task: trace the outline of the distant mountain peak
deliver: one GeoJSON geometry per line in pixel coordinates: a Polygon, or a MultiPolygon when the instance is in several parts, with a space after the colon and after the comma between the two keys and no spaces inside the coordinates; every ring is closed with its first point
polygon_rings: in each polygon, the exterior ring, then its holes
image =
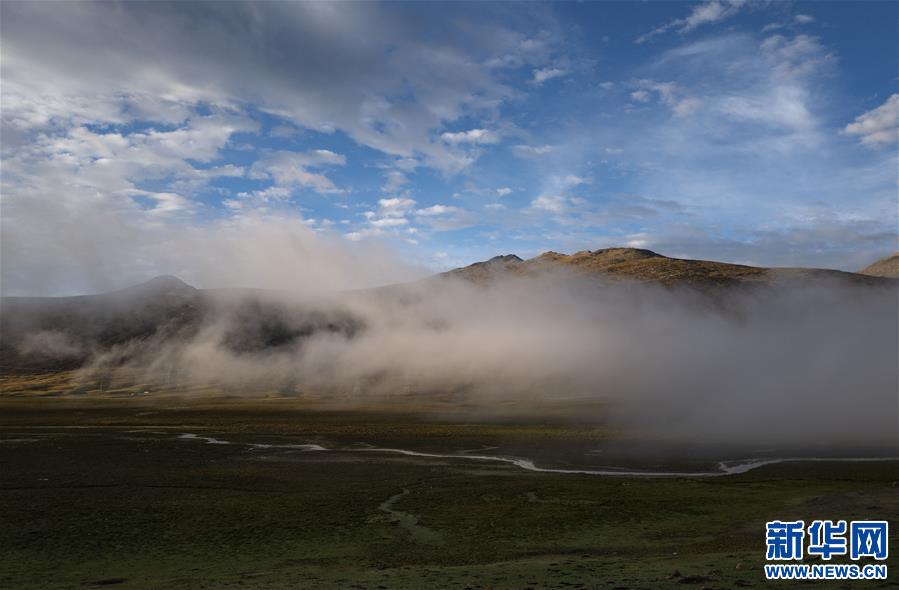
{"type": "Polygon", "coordinates": [[[189,295],[195,293],[197,289],[178,278],[171,275],[160,275],[142,283],[113,292],[113,294],[120,295],[151,297],[161,297],[189,295]]]}
{"type": "Polygon", "coordinates": [[[631,259],[664,257],[663,256],[651,250],[631,247],[611,247],[589,251],[580,251],[571,256],[587,255],[595,257],[598,256],[616,256],[631,259]]]}
{"type": "Polygon", "coordinates": [[[470,280],[485,280],[493,276],[498,273],[503,273],[512,271],[516,268],[525,263],[525,261],[515,254],[506,254],[492,257],[488,260],[474,263],[465,267],[455,269],[442,274],[452,276],[460,276],[470,280]]]}
{"type": "Polygon", "coordinates": [[[172,275],[159,275],[142,284],[141,286],[150,287],[184,289],[195,289],[193,287],[177,277],[172,275]]]}
{"type": "Polygon", "coordinates": [[[504,263],[508,263],[523,262],[523,260],[518,256],[514,254],[507,254],[505,255],[501,255],[495,256],[490,259],[486,262],[487,264],[500,262],[504,263]]]}
{"type": "Polygon", "coordinates": [[[578,251],[570,255],[553,251],[547,251],[538,256],[533,260],[552,260],[582,258],[591,257],[591,258],[602,257],[619,257],[623,259],[633,259],[665,257],[651,250],[628,247],[610,247],[591,251],[587,250],[578,251]]]}

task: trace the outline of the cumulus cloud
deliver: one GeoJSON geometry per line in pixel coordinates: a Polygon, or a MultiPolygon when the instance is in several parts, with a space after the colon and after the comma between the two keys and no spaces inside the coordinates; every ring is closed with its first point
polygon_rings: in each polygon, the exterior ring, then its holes
{"type": "Polygon", "coordinates": [[[408,220],[401,217],[384,217],[382,218],[372,218],[368,221],[373,227],[380,228],[388,228],[408,225],[408,220]]]}
{"type": "Polygon", "coordinates": [[[338,193],[342,192],[328,177],[321,173],[308,170],[330,166],[344,166],[347,159],[342,155],[328,150],[320,149],[302,152],[280,151],[270,152],[256,161],[250,169],[250,177],[257,179],[271,178],[278,187],[288,187],[293,186],[309,188],[320,194],[338,193]]]}
{"type": "Polygon", "coordinates": [[[380,214],[387,217],[403,217],[416,205],[416,201],[408,198],[393,197],[395,198],[383,198],[378,201],[380,214]]]}
{"type": "Polygon", "coordinates": [[[407,233],[417,231],[410,226],[410,221],[407,216],[415,207],[417,201],[406,197],[379,198],[377,209],[364,212],[366,226],[357,230],[344,235],[351,241],[359,241],[363,239],[388,235],[396,236],[402,231],[407,233]]]}
{"type": "MultiPolygon", "coordinates": [[[[428,30],[435,24],[433,11],[370,4],[264,3],[230,2],[189,11],[174,5],[121,4],[116,10],[90,3],[69,3],[52,8],[42,4],[4,4],[3,9],[4,67],[4,120],[8,137],[58,121],[124,123],[140,117],[172,123],[183,121],[197,104],[225,108],[246,104],[286,119],[297,128],[328,132],[339,128],[359,143],[400,158],[416,158],[444,171],[458,170],[471,163],[471,156],[454,152],[452,143],[431,141],[433,130],[466,115],[491,113],[511,92],[486,64],[494,55],[516,55],[525,63],[532,59],[524,46],[527,36],[483,20],[483,12],[466,17],[461,9],[453,19],[440,19],[440,29],[455,40],[435,47],[428,42],[428,30]],[[466,26],[466,21],[477,18],[478,27],[466,26]],[[415,101],[395,98],[412,95],[415,101]]],[[[542,52],[554,41],[544,37],[542,52]]]]}
{"type": "Polygon", "coordinates": [[[2,198],[2,225],[3,289],[5,293],[66,287],[77,289],[90,285],[114,285],[119,272],[128,275],[144,262],[139,252],[149,231],[182,224],[201,207],[194,197],[218,178],[244,176],[244,167],[218,164],[216,159],[235,133],[256,131],[257,123],[228,111],[218,111],[204,116],[192,115],[173,130],[144,127],[123,130],[61,126],[47,129],[23,144],[12,147],[3,141],[3,173],[0,183],[2,198]],[[133,269],[124,268],[130,253],[133,269]],[[85,269],[76,264],[92,258],[85,269]]]}
{"type": "Polygon", "coordinates": [[[531,201],[531,208],[540,211],[544,211],[558,214],[567,211],[569,206],[569,200],[567,197],[560,195],[540,195],[531,201]]]}
{"type": "Polygon", "coordinates": [[[182,211],[190,210],[193,206],[191,202],[183,196],[172,193],[158,192],[138,191],[132,194],[142,194],[155,201],[156,205],[149,211],[151,215],[164,215],[182,211]]]}
{"type": "MultiPolygon", "coordinates": [[[[626,222],[655,217],[660,224],[670,221],[664,209],[643,203],[617,207],[599,189],[626,190],[655,201],[691,202],[690,214],[703,216],[709,239],[770,225],[787,205],[819,199],[832,205],[852,193],[855,217],[886,220],[895,192],[894,160],[878,152],[864,161],[841,158],[853,147],[833,139],[832,112],[839,98],[826,90],[836,53],[816,37],[793,34],[793,22],[774,35],[727,32],[675,47],[638,64],[618,82],[576,80],[567,94],[579,117],[559,117],[547,109],[517,129],[515,108],[538,84],[581,69],[578,42],[565,42],[548,4],[512,20],[504,10],[463,5],[398,8],[392,4],[226,3],[185,8],[168,4],[124,3],[114,9],[90,3],[40,4],[2,3],[2,193],[3,287],[6,293],[49,288],[54,279],[67,280],[70,288],[112,284],[146,272],[172,272],[144,251],[147,227],[163,242],[174,232],[224,217],[300,215],[299,198],[309,196],[303,206],[346,211],[301,210],[321,229],[332,216],[350,239],[382,236],[399,241],[417,229],[423,243],[431,230],[483,225],[484,237],[512,239],[527,232],[548,236],[546,222],[582,227],[580,247],[639,233],[665,234],[669,227],[631,228],[626,222]],[[534,215],[535,207],[508,207],[508,214],[478,217],[465,208],[483,212],[484,201],[466,202],[474,194],[492,200],[505,196],[516,173],[523,175],[515,189],[525,203],[535,195],[561,198],[565,215],[534,215]],[[481,193],[449,185],[461,171],[492,151],[500,170],[509,154],[528,160],[479,181],[481,193]],[[429,215],[417,183],[434,183],[458,208],[429,215]],[[562,181],[568,170],[610,181],[569,191],[562,181]],[[69,268],[68,253],[89,251],[96,260],[81,277],[69,268]],[[353,186],[366,168],[384,176],[367,186],[353,186]],[[133,247],[134,269],[123,268],[122,259],[133,247]],[[319,200],[314,194],[348,196],[319,200]],[[595,206],[571,201],[581,196],[595,206]]],[[[895,97],[849,124],[842,132],[871,147],[894,144],[895,97]]],[[[685,33],[728,18],[743,4],[720,1],[691,5],[669,30],[685,33]]],[[[806,263],[858,244],[835,231],[836,246],[809,241],[806,263]]],[[[830,259],[829,265],[848,264],[846,255],[830,259]]]]}
{"type": "Polygon", "coordinates": [[[847,134],[858,136],[861,144],[870,147],[888,146],[896,142],[899,135],[899,94],[893,94],[881,105],[857,117],[854,122],[846,126],[842,131],[847,134]]]}
{"type": "Polygon", "coordinates": [[[291,197],[293,192],[291,188],[279,186],[271,186],[267,188],[259,190],[238,192],[236,199],[227,199],[223,201],[224,205],[233,211],[238,212],[249,210],[267,211],[269,203],[276,202],[283,202],[287,200],[291,197]]]}
{"type": "Polygon", "coordinates": [[[457,211],[457,207],[438,204],[423,209],[419,209],[416,213],[421,216],[436,216],[443,215],[457,211]]]}

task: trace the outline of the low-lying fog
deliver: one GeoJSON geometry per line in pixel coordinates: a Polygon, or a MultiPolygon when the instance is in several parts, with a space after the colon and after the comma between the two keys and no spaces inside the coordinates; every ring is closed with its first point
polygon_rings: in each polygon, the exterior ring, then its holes
{"type": "MultiPolygon", "coordinates": [[[[152,339],[96,351],[84,377],[116,367],[138,368],[148,381],[170,386],[201,382],[229,387],[230,392],[265,388],[353,399],[409,394],[453,394],[484,409],[514,401],[519,410],[536,401],[600,400],[606,404],[596,420],[666,436],[760,443],[896,444],[899,433],[899,401],[897,395],[897,288],[869,287],[820,280],[779,284],[714,294],[649,286],[615,284],[553,272],[536,278],[507,277],[482,285],[455,279],[430,279],[386,289],[325,294],[300,294],[288,291],[203,291],[210,308],[192,328],[168,328],[152,339]]],[[[266,266],[265,256],[255,256],[256,272],[285,273],[307,286],[315,274],[305,271],[301,252],[292,258],[283,250],[266,266]]],[[[326,248],[317,248],[314,268],[330,268],[326,248]]],[[[77,346],[65,338],[45,346],[77,346]]],[[[341,273],[352,257],[341,250],[341,273]]]]}

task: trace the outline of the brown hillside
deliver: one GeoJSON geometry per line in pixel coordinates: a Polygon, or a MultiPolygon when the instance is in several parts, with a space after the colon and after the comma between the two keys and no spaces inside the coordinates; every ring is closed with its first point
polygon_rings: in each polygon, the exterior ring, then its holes
{"type": "Polygon", "coordinates": [[[664,256],[649,250],[632,248],[609,248],[592,251],[583,251],[568,255],[549,251],[526,261],[511,254],[450,271],[444,275],[456,276],[477,282],[481,282],[502,274],[533,275],[557,268],[572,270],[577,274],[598,276],[612,279],[659,283],[665,285],[683,284],[701,286],[724,286],[737,284],[766,282],[778,278],[815,279],[831,277],[865,280],[855,274],[823,269],[757,267],[712,261],[681,259],[664,256]]]}
{"type": "Polygon", "coordinates": [[[878,277],[899,278],[899,252],[877,261],[859,271],[859,274],[870,276],[878,277]]]}

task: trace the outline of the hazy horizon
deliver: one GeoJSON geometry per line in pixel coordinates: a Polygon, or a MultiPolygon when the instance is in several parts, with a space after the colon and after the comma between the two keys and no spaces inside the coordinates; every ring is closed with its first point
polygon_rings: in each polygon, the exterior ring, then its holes
{"type": "MultiPolygon", "coordinates": [[[[246,273],[236,274],[232,272],[217,275],[233,277],[225,280],[231,282],[222,282],[222,278],[213,278],[217,273],[211,273],[199,275],[200,282],[195,283],[176,274],[164,273],[135,277],[136,282],[119,283],[111,282],[111,287],[103,291],[57,292],[50,294],[38,294],[28,293],[4,294],[3,297],[64,297],[100,294],[143,285],[156,279],[171,277],[191,287],[202,290],[231,289],[266,290],[290,292],[294,291],[302,292],[310,290],[295,288],[295,280],[267,287],[246,283],[247,280],[253,281],[257,273],[246,273]]],[[[439,275],[449,269],[432,269],[406,265],[399,261],[391,259],[388,263],[377,267],[383,273],[395,279],[382,279],[366,276],[372,283],[347,287],[335,287],[312,290],[319,293],[355,291],[361,289],[375,289],[408,283],[439,275]],[[397,266],[389,266],[392,261],[397,266]]],[[[518,255],[514,252],[502,252],[483,260],[473,260],[458,268],[463,268],[472,264],[487,262],[492,259],[510,255],[518,255]]],[[[364,258],[358,266],[352,265],[352,271],[348,271],[345,275],[355,274],[355,270],[366,263],[371,262],[371,258],[364,258]]],[[[663,253],[649,250],[666,257],[673,258],[663,253]]],[[[299,268],[307,269],[308,265],[300,264],[299,268]]],[[[795,268],[774,266],[766,268],[795,268]]],[[[326,257],[325,262],[331,262],[330,258],[326,257]]],[[[856,269],[848,272],[855,272],[862,269],[856,269]]],[[[551,252],[548,250],[537,255],[551,252]]],[[[187,276],[197,276],[192,273],[187,276]]]]}

